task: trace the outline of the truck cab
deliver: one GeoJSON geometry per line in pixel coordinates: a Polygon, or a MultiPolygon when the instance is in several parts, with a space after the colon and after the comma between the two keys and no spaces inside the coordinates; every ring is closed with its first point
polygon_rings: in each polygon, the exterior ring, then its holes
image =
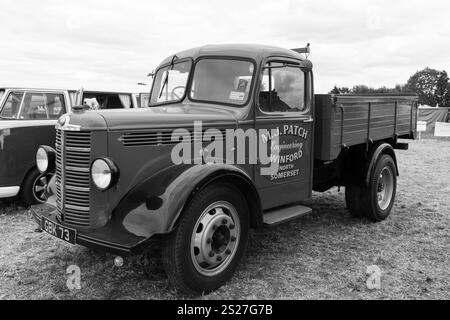
{"type": "Polygon", "coordinates": [[[386,219],[391,211],[395,197],[398,172],[394,149],[407,147],[399,138],[414,138],[417,109],[416,97],[412,95],[392,96],[349,96],[313,95],[313,65],[304,55],[310,48],[292,50],[262,45],[213,45],[182,51],[165,59],[155,71],[148,108],[94,112],[81,109],[58,120],[55,149],[44,145],[37,152],[37,165],[42,173],[55,170],[56,174],[46,190],[48,201],[44,204],[32,207],[33,216],[41,229],[64,241],[125,255],[137,252],[148,244],[148,240],[155,237],[162,238],[164,267],[171,282],[183,291],[199,293],[214,290],[230,279],[245,251],[250,229],[274,226],[310,213],[311,209],[303,204],[311,199],[313,190],[324,191],[334,186],[345,186],[347,205],[352,215],[378,221],[386,219]]]}

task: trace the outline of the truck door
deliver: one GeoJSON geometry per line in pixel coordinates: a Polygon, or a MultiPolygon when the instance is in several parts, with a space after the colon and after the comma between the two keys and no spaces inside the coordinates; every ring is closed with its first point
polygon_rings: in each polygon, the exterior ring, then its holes
{"type": "Polygon", "coordinates": [[[314,124],[312,98],[313,94],[312,85],[312,72],[310,68],[305,68],[299,60],[271,59],[265,64],[260,77],[260,85],[256,105],[256,118],[255,125],[260,139],[268,140],[267,155],[271,154],[271,161],[272,167],[278,165],[276,172],[262,174],[261,168],[268,168],[267,164],[261,163],[256,166],[255,176],[257,187],[260,193],[264,211],[265,210],[309,199],[312,191],[313,129],[314,124]],[[278,136],[278,145],[273,144],[278,136]],[[271,133],[264,135],[265,130],[271,133]]]}

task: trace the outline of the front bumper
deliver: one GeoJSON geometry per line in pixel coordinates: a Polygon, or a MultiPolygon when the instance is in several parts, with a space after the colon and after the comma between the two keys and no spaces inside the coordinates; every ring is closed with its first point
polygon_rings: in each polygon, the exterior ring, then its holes
{"type": "MultiPolygon", "coordinates": [[[[81,229],[75,228],[77,232],[75,243],[87,247],[120,255],[122,256],[132,254],[141,249],[141,245],[148,239],[134,235],[124,229],[121,224],[115,223],[113,220],[102,228],[96,229],[81,229]]],[[[42,227],[42,217],[43,217],[57,224],[65,226],[74,229],[74,227],[57,221],[56,209],[57,208],[47,203],[38,205],[34,205],[30,209],[33,218],[40,228],[42,227]]]]}

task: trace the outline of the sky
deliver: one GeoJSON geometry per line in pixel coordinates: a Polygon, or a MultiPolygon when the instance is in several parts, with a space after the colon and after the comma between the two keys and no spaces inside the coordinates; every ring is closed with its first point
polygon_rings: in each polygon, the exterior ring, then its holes
{"type": "Polygon", "coordinates": [[[350,87],[361,84],[372,86],[392,86],[405,83],[413,73],[426,67],[450,71],[450,1],[442,0],[342,0],[336,1],[306,0],[274,0],[236,1],[194,0],[186,1],[166,0],[162,1],[136,0],[0,0],[0,86],[60,88],[144,92],[149,91],[149,86],[137,86],[138,82],[149,83],[147,76],[164,58],[182,50],[208,44],[237,43],[253,43],[295,48],[311,43],[312,52],[310,58],[314,65],[316,93],[327,93],[334,85],[350,87]]]}

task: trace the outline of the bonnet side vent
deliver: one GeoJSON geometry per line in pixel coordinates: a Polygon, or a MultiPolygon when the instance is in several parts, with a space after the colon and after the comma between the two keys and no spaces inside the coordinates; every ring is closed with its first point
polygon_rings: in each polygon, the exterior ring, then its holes
{"type": "MultiPolygon", "coordinates": [[[[165,130],[163,131],[139,132],[127,133],[123,134],[119,139],[125,147],[151,146],[166,145],[173,145],[179,143],[176,141],[172,141],[172,130],[165,130]]],[[[222,137],[225,136],[225,130],[221,130],[222,134],[222,137]]],[[[193,142],[192,131],[188,131],[190,132],[192,141],[193,142]]],[[[201,137],[196,138],[201,140],[201,137]]]]}

